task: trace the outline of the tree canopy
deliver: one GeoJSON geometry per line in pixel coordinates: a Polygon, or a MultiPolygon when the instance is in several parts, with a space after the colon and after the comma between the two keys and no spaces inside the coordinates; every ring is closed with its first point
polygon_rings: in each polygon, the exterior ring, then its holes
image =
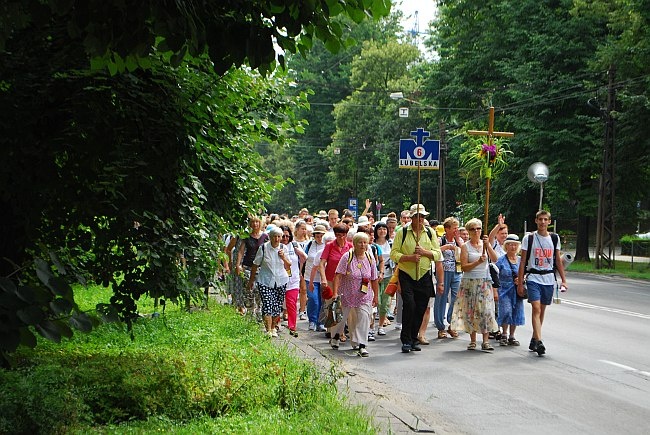
{"type": "MultiPolygon", "coordinates": [[[[648,50],[646,1],[587,2],[576,0],[545,2],[500,0],[486,3],[473,0],[439,0],[437,17],[427,30],[427,51],[423,59],[409,64],[404,55],[409,51],[395,52],[393,47],[414,42],[395,30],[383,39],[369,39],[350,61],[344,81],[350,86],[346,95],[333,94],[332,131],[321,137],[311,176],[315,181],[281,189],[286,196],[317,186],[325,192],[303,197],[299,205],[345,207],[349,196],[381,200],[385,210],[397,211],[416,198],[416,184],[411,172],[396,169],[398,141],[420,126],[437,138],[440,122],[444,122],[448,147],[445,209],[464,219],[482,215],[484,182],[477,178],[467,179],[458,164],[467,129],[486,130],[489,106],[496,107],[496,130],[516,132],[509,145],[513,151],[506,171],[494,180],[491,202],[492,223],[497,213],[504,213],[513,231],[522,232],[526,222],[530,230],[539,199],[539,186],[526,179],[527,168],[535,161],[544,161],[550,168],[550,180],[545,184],[544,207],[552,211],[560,230],[577,232],[579,257],[587,259],[598,203],[598,189],[603,163],[604,122],[610,70],[616,74],[613,88],[617,98],[614,116],[616,132],[616,226],[627,231],[648,220],[648,194],[641,191],[648,181],[648,140],[642,133],[648,114],[648,50]],[[402,92],[406,98],[399,103],[388,100],[388,92],[402,92]],[[397,118],[397,105],[411,108],[409,118],[397,118]],[[385,75],[377,74],[386,63],[385,75]]],[[[437,199],[438,174],[428,170],[422,179],[422,199],[431,210],[437,199]]],[[[306,71],[316,77],[327,60],[320,57],[317,62],[302,61],[295,66],[298,87],[307,84],[306,71]]],[[[310,122],[323,123],[325,107],[312,107],[310,122]]],[[[318,96],[324,94],[333,81],[310,86],[318,96]]],[[[312,136],[298,137],[294,146],[309,149],[312,136]]]]}
{"type": "Polygon", "coordinates": [[[90,280],[111,286],[115,295],[98,309],[107,318],[121,318],[130,323],[137,315],[137,301],[142,295],[171,301],[190,300],[214,275],[223,245],[221,234],[239,232],[248,215],[257,213],[281,180],[264,168],[254,146],[286,147],[292,135],[304,129],[303,121],[295,116],[307,101],[303,92],[287,95],[288,79],[281,69],[272,73],[277,53],[272,41],[287,52],[306,51],[317,38],[334,51],[347,44],[337,17],[346,16],[354,22],[387,14],[389,1],[234,1],[206,2],[38,1],[5,1],[0,48],[0,103],[6,110],[0,121],[3,168],[0,178],[0,341],[3,359],[21,343],[35,346],[33,330],[54,341],[71,334],[71,326],[88,330],[94,321],[76,307],[70,282],[90,280]]]}

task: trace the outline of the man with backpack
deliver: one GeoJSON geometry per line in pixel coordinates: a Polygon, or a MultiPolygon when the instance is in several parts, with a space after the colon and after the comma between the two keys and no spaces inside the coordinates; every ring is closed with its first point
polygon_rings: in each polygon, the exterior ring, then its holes
{"type": "Polygon", "coordinates": [[[524,297],[524,281],[526,281],[528,300],[532,307],[532,318],[533,334],[529,347],[530,351],[537,352],[539,356],[545,354],[546,349],[542,341],[542,327],[546,307],[552,303],[554,291],[556,284],[555,271],[557,271],[561,279],[561,287],[567,288],[565,273],[562,261],[557,261],[560,257],[560,251],[561,247],[558,235],[547,231],[551,220],[551,213],[545,210],[541,210],[536,213],[535,221],[538,230],[523,238],[521,256],[525,260],[521,262],[518,272],[518,281],[517,292],[520,297],[524,297]]]}
{"type": "Polygon", "coordinates": [[[429,299],[435,295],[431,274],[432,264],[434,261],[438,285],[442,290],[444,286],[444,279],[442,263],[442,255],[437,237],[430,229],[425,227],[424,222],[425,217],[429,214],[421,204],[414,204],[410,208],[411,225],[404,227],[397,232],[390,255],[391,260],[399,266],[399,280],[403,302],[402,327],[400,338],[402,345],[402,352],[421,351],[418,335],[424,314],[429,307],[429,299]]]}

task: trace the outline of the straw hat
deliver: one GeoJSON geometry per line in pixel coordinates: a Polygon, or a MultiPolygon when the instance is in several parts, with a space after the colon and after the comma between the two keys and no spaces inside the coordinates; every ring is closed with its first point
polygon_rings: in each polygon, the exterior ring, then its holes
{"type": "Polygon", "coordinates": [[[426,217],[430,213],[426,211],[424,206],[421,204],[414,204],[409,208],[409,213],[411,218],[417,214],[419,214],[426,217]]]}

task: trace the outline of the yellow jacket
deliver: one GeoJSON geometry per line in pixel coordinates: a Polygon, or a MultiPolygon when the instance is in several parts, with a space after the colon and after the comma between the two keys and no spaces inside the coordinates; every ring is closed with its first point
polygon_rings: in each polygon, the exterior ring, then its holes
{"type": "MultiPolygon", "coordinates": [[[[417,264],[411,261],[400,263],[400,260],[403,255],[410,255],[415,253],[416,243],[416,237],[411,225],[406,226],[406,236],[403,235],[404,228],[396,232],[391,251],[390,257],[395,263],[399,265],[399,269],[407,273],[414,280],[418,279],[431,270],[431,261],[428,257],[422,256],[417,264]],[[420,267],[416,273],[416,266],[420,267]]],[[[443,258],[438,239],[432,230],[430,238],[426,229],[422,227],[419,237],[419,246],[433,252],[433,261],[442,261],[443,258]]]]}

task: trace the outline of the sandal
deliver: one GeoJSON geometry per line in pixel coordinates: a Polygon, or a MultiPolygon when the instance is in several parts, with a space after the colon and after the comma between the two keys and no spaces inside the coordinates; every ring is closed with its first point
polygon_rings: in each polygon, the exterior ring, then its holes
{"type": "Polygon", "coordinates": [[[520,342],[514,338],[512,337],[508,339],[508,344],[512,346],[520,346],[520,342]]]}
{"type": "Polygon", "coordinates": [[[430,343],[425,336],[419,335],[417,338],[418,342],[422,345],[429,345],[430,343]]]}
{"type": "Polygon", "coordinates": [[[476,348],[476,342],[470,342],[468,346],[467,345],[467,350],[475,350],[476,348]]]}
{"type": "Polygon", "coordinates": [[[455,331],[450,328],[448,328],[447,332],[451,338],[457,338],[459,336],[458,332],[455,331]]]}
{"type": "Polygon", "coordinates": [[[442,339],[447,338],[447,332],[446,334],[445,330],[438,330],[438,339],[442,339]]]}
{"type": "Polygon", "coordinates": [[[488,342],[483,342],[481,348],[482,350],[486,351],[490,351],[494,350],[494,347],[488,342]]]}
{"type": "Polygon", "coordinates": [[[508,342],[506,338],[504,337],[502,337],[500,341],[499,339],[499,345],[502,346],[507,346],[508,344],[508,342]]]}
{"type": "Polygon", "coordinates": [[[347,336],[346,338],[345,334],[341,334],[340,339],[339,337],[339,341],[342,343],[345,343],[347,340],[347,336]]]}

